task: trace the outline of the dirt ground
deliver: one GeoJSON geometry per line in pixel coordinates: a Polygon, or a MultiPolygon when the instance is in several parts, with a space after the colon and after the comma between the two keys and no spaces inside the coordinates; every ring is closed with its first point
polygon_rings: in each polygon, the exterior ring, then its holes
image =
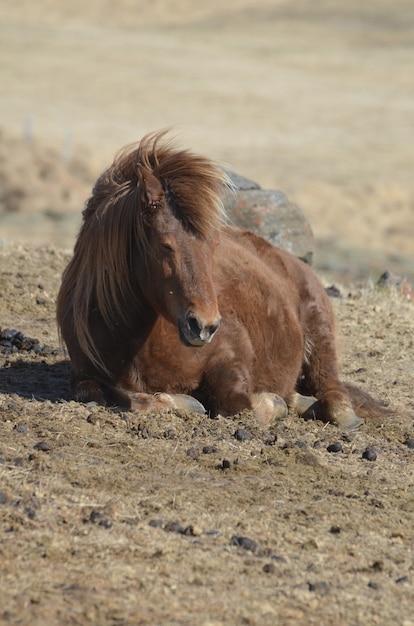
{"type": "Polygon", "coordinates": [[[411,0],[365,2],[242,0],[198,4],[187,0],[61,2],[20,0],[0,5],[0,341],[0,624],[67,626],[77,625],[320,626],[414,626],[414,398],[412,388],[414,305],[397,290],[375,287],[379,274],[389,268],[414,280],[414,186],[411,167],[414,160],[414,12],[411,0]],[[59,344],[55,321],[55,297],[79,225],[80,211],[95,176],[121,146],[151,130],[175,124],[184,145],[218,159],[267,188],[280,189],[301,206],[316,235],[316,270],[326,286],[336,284],[342,296],[330,298],[337,317],[343,378],[362,387],[395,411],[390,417],[373,419],[352,434],[319,422],[304,422],[296,414],[263,430],[248,412],[228,420],[172,413],[140,415],[73,403],[67,383],[69,364],[59,344]]]}
{"type": "Polygon", "coordinates": [[[397,290],[340,288],[341,297],[332,298],[342,339],[343,377],[369,391],[397,412],[393,417],[373,419],[354,434],[317,422],[305,422],[294,414],[267,429],[258,428],[249,412],[230,419],[172,413],[143,415],[80,405],[71,401],[67,385],[68,363],[59,346],[54,319],[56,293],[68,254],[54,248],[5,245],[0,250],[1,330],[14,329],[22,333],[19,349],[0,356],[0,492],[2,584],[0,590],[0,622],[6,624],[54,625],[119,624],[235,625],[316,624],[338,626],[354,624],[413,625],[414,590],[414,526],[414,401],[412,393],[412,365],[414,326],[413,303],[404,299],[397,290]],[[376,454],[375,461],[362,457],[366,450],[376,454]],[[340,443],[340,451],[328,451],[328,446],[340,443]]]}

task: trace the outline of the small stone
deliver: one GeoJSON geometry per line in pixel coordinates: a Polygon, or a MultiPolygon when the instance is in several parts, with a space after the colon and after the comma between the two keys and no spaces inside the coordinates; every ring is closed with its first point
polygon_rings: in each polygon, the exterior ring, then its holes
{"type": "Polygon", "coordinates": [[[342,529],[338,526],[334,525],[330,528],[330,531],[328,531],[332,534],[340,534],[341,530],[342,529]]]}
{"type": "Polygon", "coordinates": [[[218,450],[216,446],[214,445],[207,445],[202,448],[203,455],[204,454],[213,454],[218,452],[218,450]]]}
{"type": "Polygon", "coordinates": [[[248,551],[255,552],[257,549],[257,543],[253,540],[247,537],[243,536],[233,535],[230,541],[231,545],[239,546],[248,551]]]}
{"type": "Polygon", "coordinates": [[[180,523],[176,522],[169,522],[163,527],[164,531],[168,532],[172,532],[176,533],[183,534],[184,530],[185,530],[183,526],[180,523]]]}
{"type": "Polygon", "coordinates": [[[14,430],[22,434],[27,434],[28,430],[27,424],[23,422],[20,422],[16,424],[15,423],[14,430]]]}
{"type": "Polygon", "coordinates": [[[342,451],[342,443],[340,442],[335,442],[335,443],[328,445],[326,449],[327,449],[328,452],[333,453],[339,452],[342,451]]]}
{"type": "Polygon", "coordinates": [[[275,573],[276,569],[275,565],[272,563],[266,563],[263,567],[263,572],[269,574],[275,573]]]}
{"type": "Polygon", "coordinates": [[[94,425],[99,425],[100,422],[99,417],[98,415],[92,413],[90,414],[89,414],[86,421],[87,421],[87,423],[94,425]]]}
{"type": "Polygon", "coordinates": [[[6,504],[8,500],[8,499],[7,495],[4,492],[0,492],[0,504],[6,504]]]}
{"type": "Polygon", "coordinates": [[[308,583],[308,585],[309,591],[320,594],[321,595],[326,595],[329,591],[329,586],[327,582],[321,581],[322,582],[308,583]]]}
{"type": "Polygon", "coordinates": [[[371,581],[368,583],[368,587],[374,589],[374,590],[378,589],[379,586],[378,585],[376,582],[371,581]]]}
{"type": "Polygon", "coordinates": [[[295,442],[295,446],[303,450],[307,448],[307,444],[304,442],[299,440],[295,442]]]}
{"type": "Polygon", "coordinates": [[[90,514],[89,522],[96,524],[105,528],[110,528],[112,525],[112,521],[105,516],[102,512],[96,510],[92,510],[90,514]]]}
{"type": "Polygon", "coordinates": [[[369,461],[374,461],[377,459],[377,455],[374,449],[366,449],[362,454],[362,458],[369,461]]]}
{"type": "Polygon", "coordinates": [[[49,452],[52,448],[52,446],[46,441],[40,441],[37,443],[32,447],[36,450],[40,450],[42,452],[49,452]]]}
{"type": "Polygon", "coordinates": [[[229,460],[225,459],[223,459],[222,464],[222,469],[229,469],[231,466],[231,464],[229,460]]]}
{"type": "Polygon", "coordinates": [[[407,438],[405,442],[404,442],[407,447],[411,449],[414,449],[414,438],[407,438]]]}
{"type": "Polygon", "coordinates": [[[399,584],[403,583],[408,582],[408,578],[407,574],[396,579],[395,583],[399,584]]]}
{"type": "Polygon", "coordinates": [[[187,449],[186,454],[188,457],[194,460],[198,459],[200,455],[200,450],[194,447],[190,447],[192,448],[187,449]]]}
{"type": "Polygon", "coordinates": [[[154,519],[149,521],[149,526],[156,528],[162,528],[163,524],[162,520],[158,519],[154,519]]]}
{"type": "Polygon", "coordinates": [[[335,285],[332,285],[324,289],[329,297],[338,298],[342,298],[342,295],[340,291],[335,285]]]}
{"type": "Polygon", "coordinates": [[[237,428],[234,434],[234,437],[239,441],[248,441],[252,439],[253,435],[249,432],[246,430],[242,428],[237,428]]]}

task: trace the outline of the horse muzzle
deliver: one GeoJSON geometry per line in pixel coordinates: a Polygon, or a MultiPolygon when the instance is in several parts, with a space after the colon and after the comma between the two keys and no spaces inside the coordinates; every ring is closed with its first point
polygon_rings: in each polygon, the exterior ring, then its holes
{"type": "Polygon", "coordinates": [[[220,325],[221,321],[220,317],[211,324],[206,324],[199,318],[192,313],[188,312],[184,319],[179,319],[178,324],[179,333],[181,341],[187,346],[200,347],[210,342],[220,325]]]}

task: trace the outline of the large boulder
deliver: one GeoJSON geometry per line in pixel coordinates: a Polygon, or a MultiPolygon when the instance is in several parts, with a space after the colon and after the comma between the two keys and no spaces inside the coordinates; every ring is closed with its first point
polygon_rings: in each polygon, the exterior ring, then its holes
{"type": "Polygon", "coordinates": [[[314,239],[311,227],[300,208],[288,199],[286,195],[280,191],[272,190],[262,190],[259,184],[230,171],[226,171],[234,186],[234,191],[225,191],[224,205],[228,222],[236,226],[248,229],[260,235],[276,246],[286,250],[308,263],[312,263],[314,244],[314,239]]]}

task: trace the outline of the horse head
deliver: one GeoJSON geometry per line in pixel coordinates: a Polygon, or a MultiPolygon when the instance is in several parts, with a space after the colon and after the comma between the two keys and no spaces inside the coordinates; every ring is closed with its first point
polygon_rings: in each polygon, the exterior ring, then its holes
{"type": "MultiPolygon", "coordinates": [[[[180,339],[185,345],[199,347],[210,342],[220,325],[221,319],[213,277],[213,264],[214,250],[218,242],[218,229],[196,226],[195,216],[188,213],[188,206],[182,207],[183,196],[183,179],[180,185],[164,183],[146,166],[138,166],[139,187],[141,191],[142,221],[145,232],[145,271],[140,273],[140,287],[146,300],[156,312],[164,317],[178,329],[180,339]]],[[[136,264],[141,262],[142,246],[137,255],[136,264]]]]}

